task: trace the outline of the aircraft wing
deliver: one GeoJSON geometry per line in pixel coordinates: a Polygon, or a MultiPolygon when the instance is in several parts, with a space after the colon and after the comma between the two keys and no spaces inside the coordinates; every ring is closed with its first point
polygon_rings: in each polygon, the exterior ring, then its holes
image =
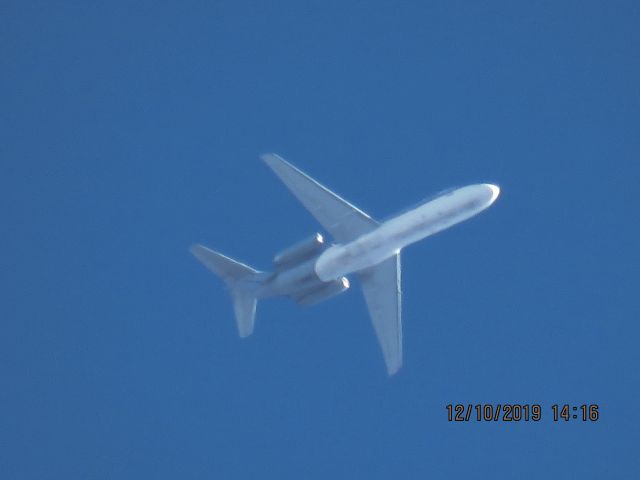
{"type": "Polygon", "coordinates": [[[367,214],[317,182],[275,154],[266,154],[261,156],[262,160],[268,165],[305,207],[336,240],[341,243],[348,242],[375,228],[379,224],[367,214]]]}
{"type": "Polygon", "coordinates": [[[400,252],[392,257],[377,265],[363,270],[358,273],[375,332],[382,350],[389,375],[396,373],[402,365],[402,333],[401,310],[401,273],[400,252]]]}

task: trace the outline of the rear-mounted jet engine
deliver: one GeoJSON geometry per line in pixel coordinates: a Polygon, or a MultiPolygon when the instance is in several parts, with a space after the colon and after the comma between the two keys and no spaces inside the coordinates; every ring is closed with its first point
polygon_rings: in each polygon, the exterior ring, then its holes
{"type": "Polygon", "coordinates": [[[269,296],[285,294],[292,298],[297,302],[304,305],[314,304],[343,292],[349,288],[349,281],[345,276],[326,282],[318,278],[315,269],[317,257],[328,247],[321,234],[317,233],[312,237],[300,242],[276,255],[273,260],[276,270],[262,286],[261,292],[262,296],[269,296]]]}

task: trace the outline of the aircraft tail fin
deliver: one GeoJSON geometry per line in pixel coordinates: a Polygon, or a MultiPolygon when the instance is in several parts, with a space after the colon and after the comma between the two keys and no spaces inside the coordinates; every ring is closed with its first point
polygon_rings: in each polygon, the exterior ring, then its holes
{"type": "Polygon", "coordinates": [[[240,337],[246,337],[252,334],[254,329],[257,298],[256,294],[259,283],[258,277],[261,272],[201,245],[193,245],[190,249],[191,253],[202,263],[225,282],[230,290],[233,301],[235,317],[240,337]]]}

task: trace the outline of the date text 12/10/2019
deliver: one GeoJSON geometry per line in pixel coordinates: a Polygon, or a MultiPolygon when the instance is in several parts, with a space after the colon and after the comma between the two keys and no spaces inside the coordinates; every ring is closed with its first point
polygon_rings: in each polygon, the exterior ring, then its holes
{"type": "MultiPolygon", "coordinates": [[[[447,418],[448,422],[468,422],[472,421],[483,422],[530,422],[537,422],[546,417],[543,407],[539,404],[458,404],[446,404],[447,418]]],[[[599,404],[554,404],[546,411],[554,422],[565,421],[597,422],[600,417],[599,404]]]]}

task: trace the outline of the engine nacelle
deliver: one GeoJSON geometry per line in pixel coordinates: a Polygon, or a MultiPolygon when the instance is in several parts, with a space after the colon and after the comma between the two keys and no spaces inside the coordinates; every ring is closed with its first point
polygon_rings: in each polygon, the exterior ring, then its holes
{"type": "Polygon", "coordinates": [[[283,290],[295,291],[311,287],[322,282],[317,276],[315,269],[316,257],[287,269],[279,271],[275,278],[275,282],[278,287],[283,290]]]}
{"type": "Polygon", "coordinates": [[[311,238],[303,241],[292,246],[281,252],[274,257],[273,262],[279,269],[290,266],[297,263],[300,263],[314,256],[325,247],[324,239],[321,234],[318,233],[311,238]]]}
{"type": "Polygon", "coordinates": [[[297,302],[303,305],[311,305],[335,296],[347,290],[350,286],[349,281],[346,277],[341,277],[340,279],[325,283],[314,289],[303,293],[294,297],[297,302]]]}

